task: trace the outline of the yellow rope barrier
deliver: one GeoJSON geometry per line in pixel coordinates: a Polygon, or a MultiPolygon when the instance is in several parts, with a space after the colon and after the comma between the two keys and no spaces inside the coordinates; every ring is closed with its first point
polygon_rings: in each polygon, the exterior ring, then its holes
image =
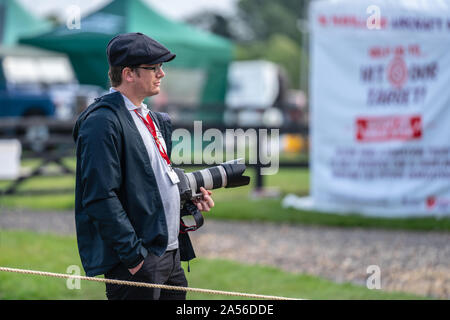
{"type": "Polygon", "coordinates": [[[165,285],[140,282],[118,280],[83,276],[66,274],[55,273],[31,270],[20,269],[4,267],[0,267],[0,271],[7,272],[35,275],[60,278],[73,279],[77,279],[98,282],[142,287],[153,288],[191,292],[231,296],[235,296],[258,299],[279,300],[302,300],[304,299],[299,299],[276,296],[266,295],[252,294],[236,292],[225,291],[205,289],[174,286],[165,285]]]}

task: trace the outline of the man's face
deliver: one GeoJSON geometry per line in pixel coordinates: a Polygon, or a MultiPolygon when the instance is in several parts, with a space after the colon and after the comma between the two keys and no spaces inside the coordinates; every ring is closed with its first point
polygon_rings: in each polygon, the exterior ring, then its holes
{"type": "Polygon", "coordinates": [[[157,95],[160,91],[161,79],[166,75],[162,69],[162,63],[152,65],[146,64],[140,65],[134,73],[134,80],[135,90],[145,97],[150,96],[157,95]]]}

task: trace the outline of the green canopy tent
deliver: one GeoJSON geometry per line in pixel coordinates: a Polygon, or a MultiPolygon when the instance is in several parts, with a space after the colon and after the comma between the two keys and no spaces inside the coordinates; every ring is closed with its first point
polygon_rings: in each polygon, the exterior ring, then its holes
{"type": "MultiPolygon", "coordinates": [[[[111,2],[101,9],[81,19],[80,28],[69,29],[66,25],[62,25],[47,33],[34,37],[22,38],[20,42],[26,44],[66,53],[70,58],[80,83],[98,85],[106,88],[108,86],[106,50],[107,43],[116,34],[128,32],[142,32],[162,43],[172,51],[177,54],[177,58],[167,65],[170,69],[184,70],[184,84],[190,81],[202,81],[202,87],[200,91],[198,102],[204,104],[223,103],[226,91],[228,66],[232,58],[232,44],[228,40],[210,33],[202,31],[183,23],[171,21],[156,12],[139,0],[117,0],[111,2]],[[186,76],[190,70],[198,77],[190,78],[186,76]]],[[[183,83],[178,83],[177,87],[182,87],[183,83]]],[[[174,77],[171,72],[170,77],[174,77]]]]}
{"type": "Polygon", "coordinates": [[[13,0],[0,0],[0,45],[9,47],[15,45],[20,37],[33,35],[47,31],[51,28],[51,23],[40,19],[28,13],[20,4],[13,0]]]}

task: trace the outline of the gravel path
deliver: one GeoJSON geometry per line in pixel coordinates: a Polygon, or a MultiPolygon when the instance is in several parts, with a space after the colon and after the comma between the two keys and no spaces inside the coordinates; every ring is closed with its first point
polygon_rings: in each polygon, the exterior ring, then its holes
{"type": "MultiPolygon", "coordinates": [[[[197,256],[202,257],[230,259],[251,264],[258,264],[274,266],[290,272],[305,273],[321,276],[337,282],[351,282],[365,286],[368,275],[367,268],[372,265],[379,266],[381,273],[381,289],[388,291],[401,291],[441,298],[450,299],[450,233],[438,232],[417,232],[358,229],[280,225],[268,223],[231,222],[208,220],[202,228],[191,234],[197,256]]],[[[51,232],[61,234],[75,234],[73,212],[30,212],[8,211],[0,214],[0,229],[29,229],[41,232],[51,232]]]]}

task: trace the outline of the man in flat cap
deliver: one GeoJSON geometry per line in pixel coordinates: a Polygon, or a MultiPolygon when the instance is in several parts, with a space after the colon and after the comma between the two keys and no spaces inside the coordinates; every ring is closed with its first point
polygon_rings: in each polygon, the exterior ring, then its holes
{"type": "MultiPolygon", "coordinates": [[[[151,111],[143,102],[145,98],[160,93],[161,80],[164,76],[163,63],[173,60],[176,56],[160,43],[141,33],[119,34],[108,43],[107,52],[111,85],[110,93],[99,98],[80,115],[73,130],[73,135],[77,148],[75,215],[78,247],[84,269],[88,277],[105,274],[105,278],[181,286],[187,286],[187,281],[180,260],[187,261],[195,257],[188,235],[180,232],[180,199],[177,180],[170,163],[172,127],[168,115],[151,111]]],[[[107,299],[185,299],[186,291],[153,289],[140,287],[106,284],[107,299]]],[[[214,204],[209,191],[202,189],[203,199],[190,203],[196,210],[209,211],[214,204]]]]}

